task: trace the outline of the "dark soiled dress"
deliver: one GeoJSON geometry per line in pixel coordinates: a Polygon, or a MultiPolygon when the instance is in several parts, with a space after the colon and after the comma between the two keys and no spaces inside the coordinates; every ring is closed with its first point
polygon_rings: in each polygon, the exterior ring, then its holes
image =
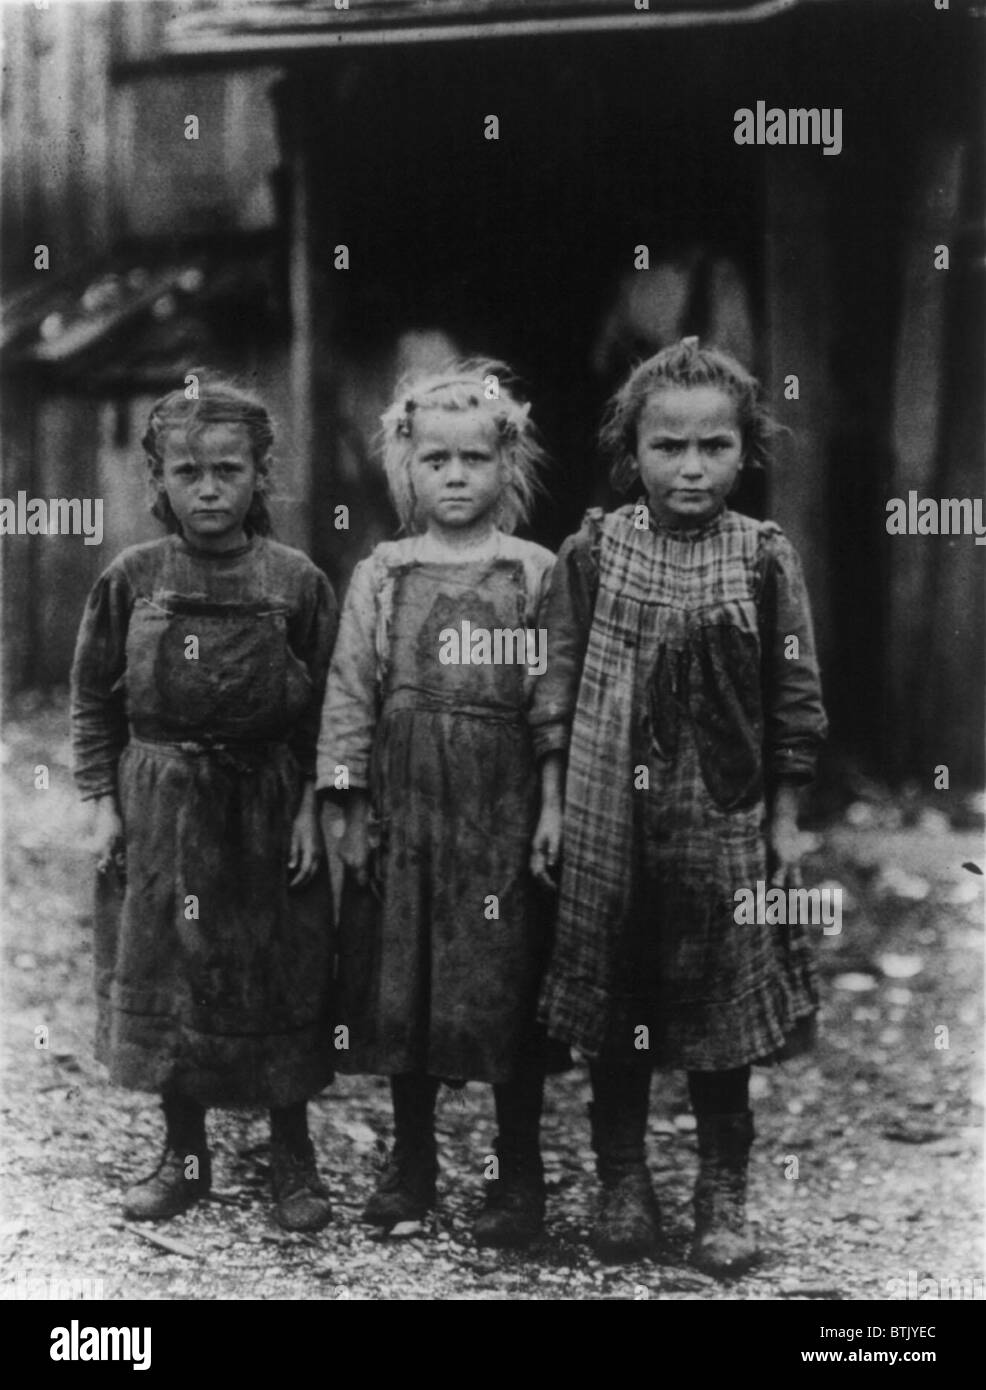
{"type": "Polygon", "coordinates": [[[346,767],[350,786],[370,790],[376,846],[372,871],[377,898],[346,889],[339,927],[339,1018],[350,1030],[350,1051],[337,1053],[338,1069],[387,1075],[418,1072],[449,1080],[510,1081],[543,1034],[535,1027],[535,1006],[548,943],[548,923],[528,872],[530,843],[538,811],[538,783],[526,713],[535,680],[525,664],[441,664],[439,635],[447,628],[535,628],[541,595],[554,557],[541,547],[503,535],[486,558],[447,563],[432,559],[426,537],[381,545],[353,574],[329,679],[318,758],[318,786],[333,787],[339,767],[346,767]]]}
{"type": "Polygon", "coordinates": [[[635,524],[636,509],[628,505],[606,516],[597,513],[561,548],[544,611],[549,633],[549,670],[537,688],[531,717],[538,753],[568,752],[557,938],[540,1006],[550,1033],[595,1055],[633,1051],[636,1028],[645,1025],[654,1062],[699,1071],[726,1070],[793,1054],[810,1044],[818,998],[812,946],[802,925],[737,924],[734,893],[768,879],[765,825],[770,794],[779,781],[809,781],[826,728],[808,602],[797,556],[778,527],[725,510],[694,529],[635,524]]]}
{"type": "Polygon", "coordinates": [[[89,598],[80,629],[73,672],[73,733],[76,779],[85,798],[117,792],[125,831],[126,886],[118,903],[107,875],[99,876],[96,913],[97,1053],[117,1084],[140,1090],[174,1089],[205,1104],[284,1106],[309,1098],[332,1079],[332,903],[326,867],[302,891],[287,889],[290,834],[305,778],[313,777],[318,716],[337,623],[336,603],[327,579],[302,553],[261,537],[225,554],[201,552],[175,536],[126,550],[105,570],[89,598]]]}

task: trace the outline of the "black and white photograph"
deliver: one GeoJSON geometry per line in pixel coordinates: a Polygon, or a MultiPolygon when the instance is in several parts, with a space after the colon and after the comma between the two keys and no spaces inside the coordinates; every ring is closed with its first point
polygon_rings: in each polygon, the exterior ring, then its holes
{"type": "Polygon", "coordinates": [[[0,0],[0,486],[3,902],[0,935],[0,1297],[46,1306],[31,1356],[155,1369],[180,1352],[181,1305],[354,1302],[669,1302],[701,1305],[674,1354],[702,1367],[702,1342],[741,1324],[728,1305],[785,1304],[762,1365],[950,1363],[942,1320],[985,1298],[983,1136],[986,718],[984,422],[986,395],[986,5],[979,0],[0,0]]]}

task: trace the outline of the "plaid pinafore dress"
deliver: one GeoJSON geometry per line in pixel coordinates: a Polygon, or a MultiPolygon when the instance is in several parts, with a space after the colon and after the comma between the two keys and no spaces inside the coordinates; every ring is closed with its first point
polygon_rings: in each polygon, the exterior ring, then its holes
{"type": "Polygon", "coordinates": [[[553,1035],[597,1053],[629,1051],[644,1024],[653,1062],[695,1070],[724,1070],[789,1054],[805,1044],[818,1001],[812,953],[802,927],[736,923],[735,893],[767,878],[763,752],[766,691],[763,678],[764,619],[758,592],[763,545],[770,527],[726,510],[696,529],[636,528],[626,507],[603,520],[598,550],[598,589],[571,735],[563,839],[563,865],[556,944],[542,999],[542,1015],[553,1035]]]}

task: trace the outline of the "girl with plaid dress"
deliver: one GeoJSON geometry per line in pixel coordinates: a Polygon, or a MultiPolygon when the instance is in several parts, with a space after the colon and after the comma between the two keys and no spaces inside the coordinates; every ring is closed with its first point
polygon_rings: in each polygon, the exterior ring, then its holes
{"type": "Polygon", "coordinates": [[[818,998],[810,950],[799,925],[737,924],[734,893],[768,879],[778,886],[798,885],[797,787],[810,779],[826,729],[807,598],[797,556],[776,524],[751,520],[725,506],[742,468],[762,463],[771,428],[754,379],[731,357],[686,339],[638,366],[610,403],[601,434],[618,486],[641,480],[647,499],[607,514],[593,512],[559,552],[546,605],[549,666],[535,693],[532,721],[542,772],[542,812],[533,845],[532,869],[546,883],[561,863],[556,941],[540,1004],[550,1034],[588,1052],[593,1086],[592,1133],[603,1197],[592,1243],[604,1260],[634,1258],[649,1252],[657,1240],[659,1216],[644,1155],[651,1067],[685,1068],[698,1130],[700,1169],[696,1188],[693,1262],[716,1275],[733,1275],[752,1264],[756,1253],[745,1213],[747,1161],[754,1134],[747,1093],[751,1064],[771,1062],[802,1049],[811,1033],[818,998]]]}

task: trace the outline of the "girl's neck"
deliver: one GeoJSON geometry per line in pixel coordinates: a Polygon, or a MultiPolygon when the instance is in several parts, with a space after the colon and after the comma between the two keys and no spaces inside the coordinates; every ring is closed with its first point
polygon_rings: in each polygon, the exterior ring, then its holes
{"type": "Polygon", "coordinates": [[[188,549],[202,554],[218,556],[232,555],[248,549],[251,543],[251,538],[243,529],[233,536],[213,537],[189,537],[179,529],[178,536],[188,549]]]}
{"type": "Polygon", "coordinates": [[[715,511],[701,516],[691,517],[670,512],[668,509],[649,500],[649,511],[657,529],[688,534],[696,534],[702,532],[722,517],[727,508],[726,503],[722,502],[715,511]]]}
{"type": "Polygon", "coordinates": [[[431,524],[426,528],[425,538],[431,547],[450,553],[469,554],[492,552],[496,548],[499,532],[492,522],[483,522],[482,526],[458,528],[445,528],[431,524]]]}

